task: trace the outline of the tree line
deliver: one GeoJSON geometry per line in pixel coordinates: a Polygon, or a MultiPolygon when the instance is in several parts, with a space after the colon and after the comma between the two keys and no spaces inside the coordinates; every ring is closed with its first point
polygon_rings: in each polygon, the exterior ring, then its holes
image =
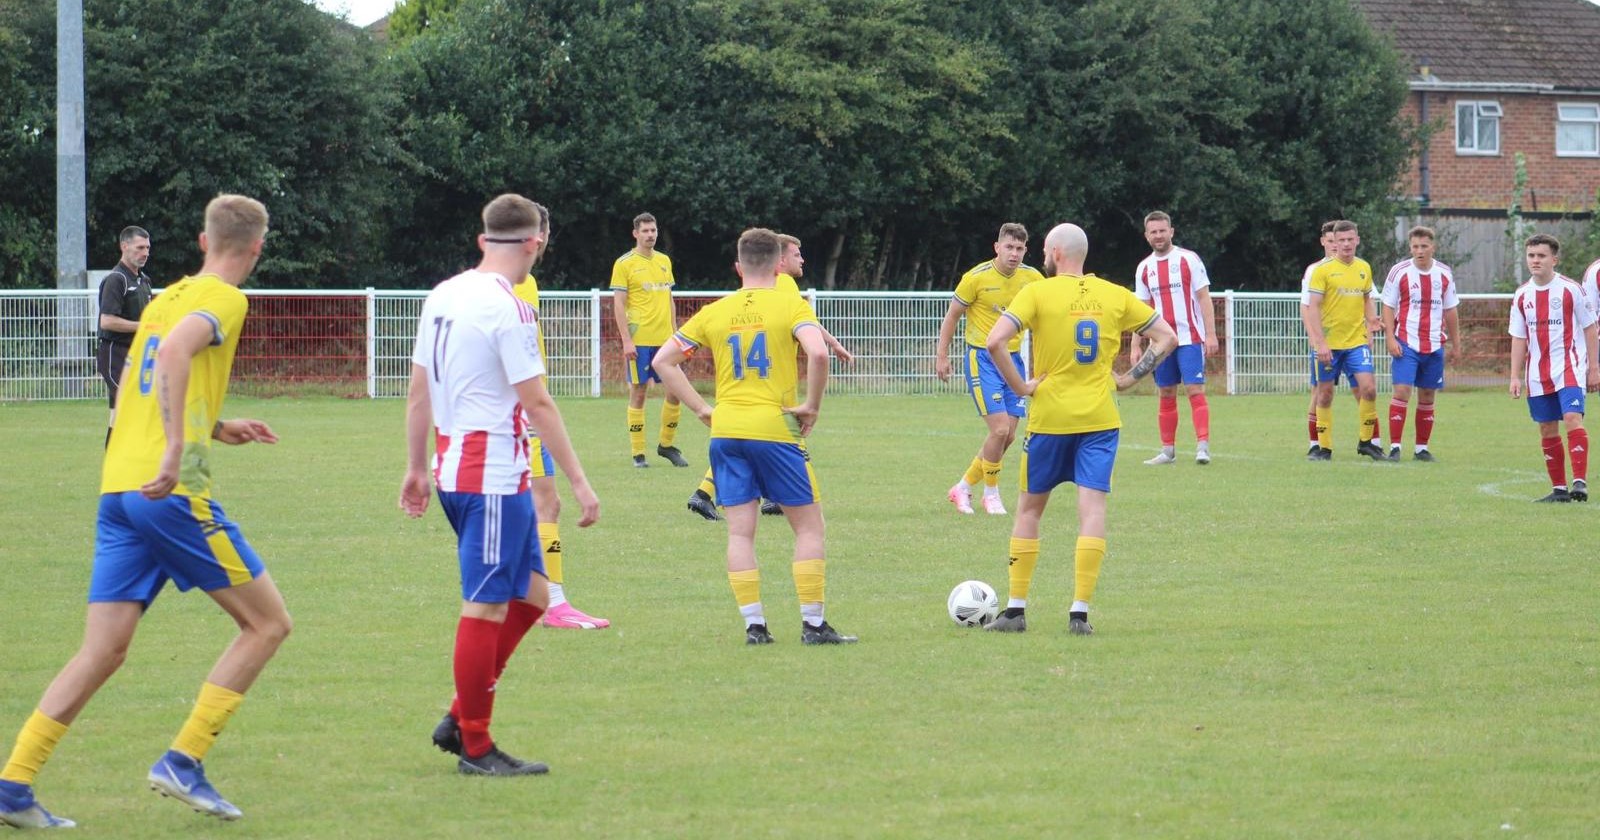
{"type": "MultiPolygon", "coordinates": [[[[1394,187],[1420,138],[1398,115],[1406,90],[1401,60],[1345,0],[811,0],[406,0],[382,43],[298,0],[84,0],[90,267],[111,267],[121,226],[139,223],[155,240],[149,270],[160,285],[198,264],[194,238],[204,203],[219,191],[243,191],[268,203],[273,229],[255,282],[264,287],[425,287],[474,261],[478,210],[492,194],[517,190],[551,207],[555,232],[540,280],[551,288],[605,287],[613,260],[631,247],[630,218],[652,211],[684,288],[728,287],[736,233],[759,223],[805,240],[810,285],[849,289],[949,289],[962,270],[988,257],[1000,223],[1021,220],[1038,237],[1057,220],[1078,221],[1091,233],[1090,269],[1123,282],[1146,249],[1139,220],[1153,208],[1171,212],[1180,243],[1204,254],[1219,288],[1296,289],[1303,264],[1320,255],[1316,227],[1326,218],[1355,218],[1376,234],[1392,225],[1394,187]]],[[[47,287],[54,283],[54,3],[0,0],[0,286],[47,287]]]]}

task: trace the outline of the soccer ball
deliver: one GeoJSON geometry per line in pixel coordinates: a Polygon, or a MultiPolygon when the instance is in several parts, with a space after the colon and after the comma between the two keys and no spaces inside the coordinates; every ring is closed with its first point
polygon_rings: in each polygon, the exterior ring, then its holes
{"type": "Polygon", "coordinates": [[[968,580],[957,585],[951,592],[947,601],[947,608],[950,618],[959,625],[972,627],[985,625],[996,618],[999,612],[999,599],[994,589],[982,581],[968,580]]]}

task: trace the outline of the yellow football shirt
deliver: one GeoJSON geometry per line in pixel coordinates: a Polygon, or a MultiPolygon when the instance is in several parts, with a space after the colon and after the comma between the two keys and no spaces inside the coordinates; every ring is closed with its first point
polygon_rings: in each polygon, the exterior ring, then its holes
{"type": "Polygon", "coordinates": [[[710,437],[788,442],[798,442],[781,408],[798,404],[797,331],[819,326],[813,309],[801,296],[772,289],[745,288],[700,309],[676,334],[684,350],[705,347],[713,354],[716,371],[715,401],[710,437]]]}
{"type": "Polygon", "coordinates": [[[774,288],[780,291],[786,291],[801,294],[795,279],[795,278],[785,273],[779,273],[776,277],[776,282],[774,288]]]}
{"type": "Polygon", "coordinates": [[[184,397],[184,445],[176,494],[209,499],[212,484],[209,456],[213,427],[220,419],[232,365],[248,305],[244,293],[215,275],[184,277],[154,298],[143,314],[129,351],[128,372],[119,395],[117,416],[105,455],[100,493],[135,491],[157,475],[166,444],[155,378],[155,362],[160,343],[181,321],[192,315],[206,319],[212,327],[212,343],[193,357],[187,393],[184,397]]]}
{"type": "Polygon", "coordinates": [[[674,283],[671,262],[666,255],[657,250],[647,257],[632,249],[614,262],[610,289],[627,292],[626,316],[629,332],[635,345],[657,347],[663,344],[672,334],[674,321],[671,293],[674,283]]]}
{"type": "MultiPolygon", "coordinates": [[[[971,268],[961,277],[953,297],[966,307],[966,342],[970,347],[983,348],[986,344],[988,334],[1021,288],[1044,278],[1040,272],[1028,265],[1020,265],[1009,277],[1001,273],[992,260],[971,268]]],[[[1020,350],[1021,338],[1020,334],[1007,345],[1011,353],[1020,350]]]]}
{"type": "MultiPolygon", "coordinates": [[[[516,284],[513,288],[513,294],[534,308],[537,313],[539,309],[539,292],[537,280],[533,275],[528,274],[521,283],[516,284]]],[[[540,320],[537,326],[539,352],[548,368],[549,360],[545,345],[545,332],[541,314],[540,320]]]]}
{"type": "Polygon", "coordinates": [[[1309,294],[1321,296],[1322,327],[1330,350],[1343,350],[1366,345],[1369,339],[1365,316],[1365,302],[1374,287],[1370,265],[1358,257],[1348,265],[1337,259],[1328,259],[1316,265],[1312,271],[1308,289],[1309,294]]]}
{"type": "Polygon", "coordinates": [[[1035,376],[1044,376],[1029,403],[1027,433],[1075,434],[1120,428],[1120,417],[1113,396],[1112,363],[1120,348],[1122,332],[1143,330],[1159,317],[1151,307],[1139,300],[1130,290],[1092,275],[1060,275],[1031,283],[1019,291],[1004,314],[1023,329],[1031,330],[1035,376]]]}

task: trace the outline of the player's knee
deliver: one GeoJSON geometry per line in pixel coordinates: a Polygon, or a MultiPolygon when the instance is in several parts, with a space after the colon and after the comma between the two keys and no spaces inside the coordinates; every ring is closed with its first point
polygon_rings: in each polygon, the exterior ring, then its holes
{"type": "Polygon", "coordinates": [[[1570,413],[1563,416],[1563,425],[1568,432],[1580,430],[1584,429],[1583,419],[1583,415],[1574,413],[1570,413]]]}

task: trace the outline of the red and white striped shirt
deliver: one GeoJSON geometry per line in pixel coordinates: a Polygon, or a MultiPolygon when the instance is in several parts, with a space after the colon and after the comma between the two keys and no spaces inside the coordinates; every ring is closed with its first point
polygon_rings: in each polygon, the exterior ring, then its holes
{"type": "Polygon", "coordinates": [[[1135,293],[1138,299],[1151,305],[1176,332],[1180,345],[1203,344],[1211,326],[1212,312],[1202,310],[1197,291],[1210,285],[1209,277],[1202,261],[1196,253],[1182,248],[1172,248],[1165,257],[1153,253],[1142,261],[1136,270],[1135,293]]]}
{"type": "Polygon", "coordinates": [[[1569,278],[1557,274],[1550,283],[1540,287],[1530,280],[1519,287],[1513,297],[1508,330],[1511,336],[1527,340],[1526,383],[1528,396],[1539,396],[1554,393],[1565,387],[1585,387],[1588,360],[1584,329],[1597,322],[1595,314],[1583,297],[1582,289],[1569,278]]]}
{"type": "Polygon", "coordinates": [[[528,491],[530,485],[527,421],[514,385],[545,373],[544,361],[540,353],[536,311],[514,295],[511,283],[499,275],[471,270],[444,281],[430,293],[423,306],[412,361],[426,370],[436,437],[434,476],[439,491],[504,495],[528,491]]]}
{"type": "Polygon", "coordinates": [[[1580,285],[1591,308],[1595,312],[1598,320],[1600,317],[1600,258],[1590,264],[1582,276],[1580,285]]]}
{"type": "Polygon", "coordinates": [[[1420,353],[1431,353],[1442,348],[1444,340],[1443,323],[1444,311],[1459,306],[1452,270],[1447,264],[1434,260],[1427,272],[1417,268],[1413,260],[1406,259],[1391,268],[1384,283],[1381,298],[1383,305],[1396,313],[1395,324],[1395,339],[1420,353]]]}

